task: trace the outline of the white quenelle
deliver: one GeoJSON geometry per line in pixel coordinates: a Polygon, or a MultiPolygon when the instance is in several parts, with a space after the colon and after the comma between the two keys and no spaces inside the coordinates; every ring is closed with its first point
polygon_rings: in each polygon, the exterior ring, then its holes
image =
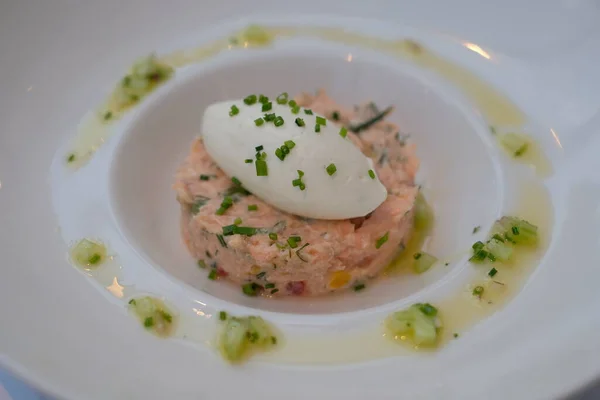
{"type": "Polygon", "coordinates": [[[202,124],[202,133],[206,150],[225,173],[240,180],[245,188],[268,203],[282,210],[299,216],[322,219],[345,219],[363,216],[377,208],[387,198],[387,190],[375,175],[372,160],[367,157],[347,138],[342,137],[339,127],[328,121],[316,131],[317,117],[325,118],[316,114],[306,114],[303,107],[296,115],[289,105],[270,100],[272,106],[271,110],[262,111],[263,106],[259,101],[249,106],[241,99],[221,102],[210,105],[205,111],[202,124]],[[266,154],[268,176],[258,176],[256,166],[256,147],[266,154]],[[278,126],[272,121],[257,125],[255,120],[264,118],[265,114],[274,114],[284,120],[282,125],[278,126]],[[293,141],[293,146],[282,161],[274,153],[287,141],[293,141]],[[303,190],[298,186],[293,186],[292,182],[300,177],[298,171],[302,171],[303,190]],[[335,164],[335,173],[329,174],[326,167],[335,164]],[[300,117],[304,123],[301,127],[295,122],[300,117]]]}

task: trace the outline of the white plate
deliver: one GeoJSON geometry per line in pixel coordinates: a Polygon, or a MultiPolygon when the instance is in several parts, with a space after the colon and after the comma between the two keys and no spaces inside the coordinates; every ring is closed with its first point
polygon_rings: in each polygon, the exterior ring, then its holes
{"type": "Polygon", "coordinates": [[[0,47],[3,90],[0,96],[0,184],[2,272],[0,283],[0,362],[50,393],[66,398],[231,398],[242,395],[265,398],[433,398],[539,399],[565,395],[600,374],[596,282],[600,276],[595,246],[600,238],[598,158],[600,125],[598,79],[600,32],[595,26],[599,13],[592,2],[567,2],[550,6],[539,0],[521,11],[518,1],[490,2],[378,2],[350,4],[307,0],[303,2],[231,1],[218,4],[180,1],[99,2],[27,1],[0,6],[0,47]],[[177,207],[169,188],[172,172],[185,153],[204,106],[209,102],[259,89],[269,92],[311,90],[321,85],[349,103],[368,98],[397,105],[396,119],[412,132],[423,162],[420,178],[439,215],[431,248],[438,254],[460,253],[450,268],[400,282],[384,282],[360,296],[342,296],[316,301],[247,299],[225,285],[212,284],[182,265],[193,264],[177,237],[177,207]],[[292,26],[338,26],[384,39],[413,38],[444,58],[466,68],[509,97],[527,115],[526,129],[536,138],[552,163],[554,174],[539,180],[526,166],[508,164],[490,138],[485,117],[461,88],[439,74],[373,48],[301,37],[276,42],[273,48],[227,52],[178,72],[176,79],[158,90],[118,124],[116,133],[85,167],[73,173],[62,162],[82,116],[100,105],[128,65],[136,58],[153,51],[163,55],[179,49],[191,49],[244,27],[249,23],[292,26]],[[542,182],[551,197],[549,245],[539,266],[509,305],[468,330],[437,353],[406,353],[370,342],[386,313],[416,301],[434,301],[459,289],[472,269],[460,255],[474,240],[468,231],[477,224],[485,228],[510,205],[519,182],[542,182]],[[259,313],[277,325],[290,340],[281,351],[238,368],[227,365],[210,348],[216,325],[211,315],[223,308],[238,314],[259,313]],[[126,310],[126,296],[141,291],[163,296],[181,314],[180,338],[160,340],[144,332],[126,310]],[[106,275],[86,277],[67,263],[67,244],[86,235],[106,240],[116,262],[106,275]],[[301,341],[294,338],[319,334],[330,339],[301,341]],[[374,326],[357,342],[358,327],[374,326]],[[332,356],[329,348],[345,349],[350,353],[332,356]],[[116,276],[126,292],[109,280],[116,276]],[[252,80],[243,79],[243,72],[252,71],[252,80]]]}

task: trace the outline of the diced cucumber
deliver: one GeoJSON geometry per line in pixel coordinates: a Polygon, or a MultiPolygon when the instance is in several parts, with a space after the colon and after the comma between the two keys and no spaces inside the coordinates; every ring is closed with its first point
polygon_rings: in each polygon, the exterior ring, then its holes
{"type": "Polygon", "coordinates": [[[538,241],[537,226],[534,225],[524,220],[514,217],[504,217],[499,221],[505,230],[504,235],[510,240],[515,243],[519,244],[536,245],[538,241]]]}
{"type": "Polygon", "coordinates": [[[424,272],[431,268],[438,260],[435,256],[429,254],[424,252],[420,252],[416,254],[415,253],[414,257],[414,262],[413,267],[415,272],[419,274],[424,272]]]}
{"type": "Polygon", "coordinates": [[[500,142],[505,149],[514,157],[518,157],[522,155],[526,152],[528,148],[530,143],[530,139],[526,135],[514,133],[507,133],[500,136],[500,142]]]}
{"type": "Polygon", "coordinates": [[[513,248],[508,243],[500,241],[496,239],[492,238],[486,245],[486,250],[490,253],[499,261],[504,262],[509,261],[513,253],[513,248]]]}
{"type": "Polygon", "coordinates": [[[247,320],[240,319],[235,317],[227,320],[219,338],[219,348],[222,355],[226,360],[234,362],[234,361],[238,361],[244,356],[249,342],[247,337],[248,327],[247,320]]]}
{"type": "Polygon", "coordinates": [[[129,302],[129,306],[140,322],[148,330],[160,337],[166,337],[170,336],[174,328],[174,315],[160,299],[149,296],[144,296],[131,299],[129,302]]]}
{"type": "Polygon", "coordinates": [[[411,339],[415,345],[424,345],[428,346],[435,345],[438,339],[438,329],[441,325],[440,321],[437,315],[439,310],[429,304],[415,304],[405,310],[399,311],[392,314],[386,319],[386,327],[394,336],[405,336],[411,339]]]}
{"type": "Polygon", "coordinates": [[[220,352],[225,359],[231,362],[237,362],[243,360],[247,355],[250,350],[265,350],[276,344],[277,339],[269,325],[260,317],[255,316],[250,316],[246,317],[231,317],[226,320],[218,339],[218,344],[220,352]]]}
{"type": "Polygon", "coordinates": [[[103,244],[86,239],[83,239],[74,246],[71,252],[71,256],[73,261],[80,266],[85,267],[92,267],[101,264],[106,257],[106,248],[103,244]]]}

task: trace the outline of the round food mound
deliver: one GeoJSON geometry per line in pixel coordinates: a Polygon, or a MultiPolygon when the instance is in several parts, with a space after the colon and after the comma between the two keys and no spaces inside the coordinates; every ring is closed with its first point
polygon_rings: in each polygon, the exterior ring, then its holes
{"type": "Polygon", "coordinates": [[[354,287],[378,275],[404,248],[413,229],[414,206],[418,190],[413,181],[419,164],[412,145],[406,143],[406,137],[399,132],[398,127],[377,117],[383,114],[372,102],[349,110],[335,104],[322,90],[315,95],[304,94],[295,100],[302,106],[328,117],[332,121],[358,131],[347,135],[365,155],[373,159],[379,179],[388,190],[388,197],[377,209],[364,217],[347,220],[319,220],[300,217],[280,211],[237,185],[219,168],[206,151],[200,137],[194,141],[189,155],[178,170],[174,186],[182,210],[181,225],[183,238],[193,256],[204,261],[214,279],[226,278],[255,292],[270,296],[289,295],[301,295],[314,296],[354,287]],[[223,236],[223,227],[234,223],[237,217],[243,221],[241,226],[259,228],[253,236],[238,235],[223,236]],[[225,195],[233,198],[233,205],[222,215],[215,214],[225,195]]]}

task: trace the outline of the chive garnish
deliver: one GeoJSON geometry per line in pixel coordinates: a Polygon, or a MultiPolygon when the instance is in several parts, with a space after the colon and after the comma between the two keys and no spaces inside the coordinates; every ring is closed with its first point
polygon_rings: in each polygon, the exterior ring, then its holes
{"type": "Polygon", "coordinates": [[[377,239],[375,245],[376,249],[379,249],[382,245],[388,241],[389,236],[389,232],[386,232],[383,236],[377,239]]]}
{"type": "Polygon", "coordinates": [[[290,108],[292,108],[297,106],[297,102],[294,100],[290,100],[288,104],[290,108]]]}
{"type": "Polygon", "coordinates": [[[275,284],[273,283],[268,283],[264,285],[265,289],[271,289],[275,287],[275,284]]]}
{"type": "Polygon", "coordinates": [[[304,172],[301,170],[297,170],[297,172],[299,176],[299,177],[303,177],[304,176],[304,172]]]}
{"type": "Polygon", "coordinates": [[[294,114],[298,114],[300,110],[300,107],[298,106],[294,106],[291,110],[292,113],[294,114]]]}
{"type": "Polygon", "coordinates": [[[320,131],[320,126],[322,126],[317,123],[315,126],[315,132],[319,133],[320,131]]]}
{"type": "Polygon", "coordinates": [[[422,254],[423,253],[418,252],[420,253],[415,253],[413,256],[414,259],[417,260],[421,258],[422,254]]]}
{"type": "Polygon", "coordinates": [[[244,103],[247,105],[252,105],[256,103],[257,101],[257,96],[253,94],[251,95],[250,95],[245,98],[244,99],[244,103]]]}
{"type": "Polygon", "coordinates": [[[266,275],[266,271],[261,271],[263,272],[258,273],[256,276],[257,279],[261,279],[266,275]]]}
{"type": "Polygon", "coordinates": [[[313,113],[311,109],[306,109],[305,108],[304,113],[308,115],[313,115],[313,113]]]}
{"type": "Polygon", "coordinates": [[[480,229],[481,227],[479,226],[477,226],[473,228],[472,234],[473,234],[477,233],[480,229]]]}
{"type": "Polygon", "coordinates": [[[144,327],[149,328],[153,326],[154,324],[154,322],[153,317],[146,317],[144,321],[144,327]]]}
{"type": "Polygon", "coordinates": [[[227,313],[224,311],[220,311],[219,314],[219,318],[221,321],[225,321],[227,318],[227,313]]]}
{"type": "Polygon", "coordinates": [[[94,253],[88,260],[88,263],[92,265],[94,265],[101,261],[102,256],[99,254],[98,253],[94,253]]]}
{"type": "Polygon", "coordinates": [[[269,293],[274,294],[278,292],[280,290],[276,288],[270,291],[272,292],[269,293]]]}
{"type": "Polygon", "coordinates": [[[353,288],[353,290],[357,292],[362,290],[365,289],[366,285],[362,283],[358,284],[356,284],[353,288]]]}
{"type": "Polygon", "coordinates": [[[283,105],[287,104],[288,100],[288,93],[286,92],[282,92],[276,99],[277,103],[283,105]]]}
{"type": "Polygon", "coordinates": [[[263,95],[264,94],[260,94],[259,97],[259,102],[263,104],[267,103],[269,101],[268,97],[263,95]]]}
{"type": "Polygon", "coordinates": [[[284,120],[281,116],[277,116],[273,122],[276,127],[282,126],[284,124],[284,120]]]}
{"type": "Polygon", "coordinates": [[[260,146],[255,147],[255,151],[258,152],[262,151],[264,148],[262,145],[258,145],[260,146]]]}
{"type": "Polygon", "coordinates": [[[326,119],[322,117],[318,116],[316,118],[316,122],[319,126],[320,125],[326,126],[326,119]]]}
{"type": "Polygon", "coordinates": [[[278,235],[277,234],[272,232],[273,233],[269,233],[269,235],[268,235],[270,239],[274,241],[278,239],[278,235]]]}
{"type": "Polygon", "coordinates": [[[236,234],[248,236],[252,236],[256,234],[257,230],[257,228],[251,227],[246,227],[236,226],[234,230],[235,235],[236,234]]]}
{"type": "Polygon", "coordinates": [[[332,114],[332,119],[335,121],[339,121],[340,117],[339,113],[338,111],[334,111],[332,114]]]}
{"type": "Polygon", "coordinates": [[[490,277],[494,277],[497,273],[498,272],[496,268],[492,268],[489,272],[488,274],[490,277]]]}
{"type": "Polygon", "coordinates": [[[206,264],[204,260],[201,259],[197,261],[197,265],[201,268],[206,268],[206,264]]]}
{"type": "Polygon", "coordinates": [[[245,159],[245,163],[250,164],[248,163],[252,163],[255,161],[252,159],[245,159]]]}
{"type": "Polygon", "coordinates": [[[275,150],[275,154],[282,162],[285,158],[285,155],[280,147],[275,150]]]}
{"type": "Polygon", "coordinates": [[[342,138],[346,138],[347,134],[347,128],[343,127],[340,130],[339,134],[342,138]]]}
{"type": "Polygon", "coordinates": [[[231,180],[235,185],[240,186],[241,186],[242,183],[241,182],[237,177],[232,177],[231,180]]]}
{"type": "Polygon", "coordinates": [[[206,181],[210,180],[211,176],[207,175],[201,174],[199,178],[201,179],[199,180],[206,181]]]}
{"type": "Polygon", "coordinates": [[[264,121],[269,122],[271,122],[275,120],[276,116],[276,114],[272,113],[268,114],[265,114],[263,117],[264,121]]]}
{"type": "Polygon", "coordinates": [[[290,248],[294,248],[298,247],[297,241],[292,237],[289,237],[287,240],[287,242],[290,247],[290,248]]]}
{"type": "Polygon", "coordinates": [[[256,126],[260,126],[264,124],[264,120],[262,118],[258,118],[254,120],[254,122],[256,126]]]}
{"type": "Polygon", "coordinates": [[[105,121],[109,120],[111,119],[113,115],[111,111],[107,111],[104,115],[104,117],[103,117],[105,121]]]}
{"type": "Polygon", "coordinates": [[[291,149],[295,147],[295,142],[292,141],[292,140],[288,140],[284,142],[285,146],[289,149],[291,149]]]}
{"type": "Polygon", "coordinates": [[[284,157],[288,155],[290,151],[290,147],[289,149],[285,144],[281,146],[280,149],[282,152],[284,156],[284,157]]]}
{"type": "Polygon", "coordinates": [[[474,296],[479,297],[483,294],[484,290],[485,289],[481,286],[478,286],[474,288],[472,293],[473,293],[474,296]]]}
{"type": "Polygon", "coordinates": [[[240,225],[242,223],[242,219],[239,217],[237,217],[234,221],[234,225],[240,225]]]}
{"type": "Polygon", "coordinates": [[[297,126],[301,127],[305,126],[305,123],[303,119],[298,117],[298,118],[295,119],[295,122],[297,126]]]}
{"type": "Polygon", "coordinates": [[[309,245],[309,243],[305,243],[302,247],[295,252],[299,259],[303,261],[304,262],[308,262],[308,260],[302,257],[302,255],[300,253],[303,249],[309,245]]]}
{"type": "Polygon", "coordinates": [[[235,116],[235,115],[239,114],[239,109],[236,105],[232,105],[230,109],[229,115],[231,116],[235,116]]]}
{"type": "Polygon", "coordinates": [[[229,236],[234,234],[235,225],[228,225],[222,227],[222,231],[224,236],[229,236]]]}
{"type": "Polygon", "coordinates": [[[67,158],[67,162],[71,163],[71,162],[75,161],[76,156],[75,155],[73,152],[72,154],[70,154],[67,158]]]}
{"type": "Polygon", "coordinates": [[[257,291],[260,287],[260,286],[253,282],[252,283],[248,283],[243,285],[242,288],[243,293],[249,296],[255,296],[257,295],[257,291]]]}
{"type": "Polygon", "coordinates": [[[332,175],[337,171],[335,164],[331,163],[326,168],[327,173],[331,176],[332,175]]]}
{"type": "Polygon", "coordinates": [[[262,107],[262,111],[264,112],[269,111],[272,109],[272,103],[270,102],[266,102],[268,103],[263,103],[262,107]]]}
{"type": "Polygon", "coordinates": [[[228,247],[226,242],[223,236],[223,235],[218,234],[216,235],[222,247],[226,248],[228,247]]]}
{"type": "Polygon", "coordinates": [[[372,178],[370,179],[375,179],[376,177],[376,176],[373,170],[371,168],[368,172],[368,175],[372,178]]]}
{"type": "Polygon", "coordinates": [[[216,280],[217,278],[217,273],[216,269],[212,269],[208,275],[208,279],[212,280],[216,280]]]}
{"type": "Polygon", "coordinates": [[[302,182],[300,178],[299,178],[292,180],[292,184],[294,187],[299,186],[303,183],[302,182]]]}
{"type": "Polygon", "coordinates": [[[256,160],[255,164],[256,168],[256,172],[257,176],[268,176],[268,169],[266,161],[265,161],[261,159],[260,160],[256,160]]]}
{"type": "Polygon", "coordinates": [[[254,211],[258,210],[258,206],[255,204],[250,204],[252,205],[248,205],[247,209],[249,210],[247,211],[254,211]]]}

